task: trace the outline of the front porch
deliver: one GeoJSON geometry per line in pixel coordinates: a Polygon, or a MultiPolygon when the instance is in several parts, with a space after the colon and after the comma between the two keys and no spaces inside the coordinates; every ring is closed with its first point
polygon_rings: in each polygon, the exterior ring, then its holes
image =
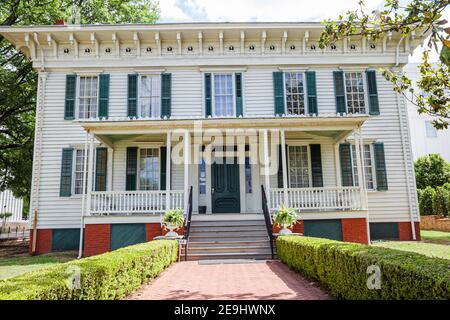
{"type": "Polygon", "coordinates": [[[199,130],[197,121],[185,121],[183,127],[170,130],[159,126],[158,122],[132,121],[117,123],[113,121],[85,121],[80,124],[87,130],[84,152],[90,156],[85,158],[83,189],[90,190],[83,198],[83,215],[92,217],[113,216],[158,216],[168,209],[180,209],[186,212],[189,188],[193,190],[193,215],[226,213],[243,214],[262,214],[262,202],[261,185],[264,185],[269,211],[274,212],[283,204],[298,209],[301,214],[314,218],[321,214],[335,214],[354,213],[357,217],[367,211],[367,198],[361,158],[362,137],[359,128],[367,117],[356,117],[343,119],[324,119],[312,118],[290,119],[279,119],[266,123],[266,127],[262,128],[245,120],[240,121],[241,125],[223,120],[204,120],[199,130]],[[349,137],[355,147],[354,160],[358,186],[342,186],[339,153],[339,144],[349,137]],[[96,185],[95,149],[100,146],[108,149],[105,190],[99,190],[96,185]],[[313,154],[312,146],[318,146],[319,158],[313,154]],[[134,158],[130,158],[130,148],[134,148],[134,158]]]}

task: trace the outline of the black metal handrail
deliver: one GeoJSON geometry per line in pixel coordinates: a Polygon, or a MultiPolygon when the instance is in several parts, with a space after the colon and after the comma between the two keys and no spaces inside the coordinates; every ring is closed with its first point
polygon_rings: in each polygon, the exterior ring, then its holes
{"type": "Polygon", "coordinates": [[[188,205],[184,228],[184,238],[186,242],[185,245],[185,262],[187,259],[187,255],[189,239],[191,221],[192,213],[192,206],[193,208],[192,201],[192,196],[193,188],[194,187],[190,186],[188,200],[188,205]]]}
{"type": "Polygon", "coordinates": [[[271,250],[271,255],[272,259],[274,259],[274,255],[273,234],[273,227],[268,206],[267,199],[264,187],[265,186],[261,185],[262,201],[262,208],[266,225],[267,230],[269,238],[271,250]]]}

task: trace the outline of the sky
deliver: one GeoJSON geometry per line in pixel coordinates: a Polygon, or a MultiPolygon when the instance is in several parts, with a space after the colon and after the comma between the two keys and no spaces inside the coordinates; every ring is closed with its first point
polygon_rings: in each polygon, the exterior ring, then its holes
{"type": "MultiPolygon", "coordinates": [[[[261,21],[265,22],[274,21],[284,22],[285,21],[321,21],[326,18],[334,19],[348,10],[353,10],[358,8],[358,0],[219,0],[159,0],[161,11],[161,17],[160,22],[220,22],[227,21],[238,22],[261,21]]],[[[365,0],[366,7],[370,12],[375,9],[382,7],[385,2],[384,0],[365,0]]],[[[415,51],[410,60],[412,62],[420,62],[421,50],[420,46],[415,51]]],[[[446,12],[444,16],[450,21],[450,7],[446,12]]],[[[437,61],[437,54],[431,54],[432,61],[437,61]]]]}

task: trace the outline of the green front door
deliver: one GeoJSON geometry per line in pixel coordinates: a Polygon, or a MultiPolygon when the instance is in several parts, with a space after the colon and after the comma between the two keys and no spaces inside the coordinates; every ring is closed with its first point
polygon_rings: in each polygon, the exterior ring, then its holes
{"type": "MultiPolygon", "coordinates": [[[[240,213],[240,199],[239,176],[239,166],[235,157],[233,163],[226,163],[225,160],[220,163],[213,162],[212,167],[212,213],[240,213]]],[[[230,159],[227,160],[230,162],[230,159]]]]}

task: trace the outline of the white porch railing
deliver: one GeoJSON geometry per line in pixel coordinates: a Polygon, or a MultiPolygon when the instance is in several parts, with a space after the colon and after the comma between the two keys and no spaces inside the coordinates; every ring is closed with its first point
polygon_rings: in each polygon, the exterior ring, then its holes
{"type": "MultiPolygon", "coordinates": [[[[365,208],[363,196],[359,187],[323,187],[321,188],[287,188],[287,194],[288,206],[301,210],[307,211],[312,210],[322,211],[341,210],[364,210],[365,208]]],[[[270,189],[270,204],[271,210],[277,210],[279,206],[285,203],[284,192],[284,188],[276,188],[274,189],[270,189]]]]}
{"type": "Polygon", "coordinates": [[[155,191],[117,191],[91,192],[91,199],[90,212],[87,214],[96,215],[112,215],[117,214],[121,215],[142,214],[156,214],[161,213],[166,210],[166,197],[169,196],[169,205],[170,209],[178,208],[183,209],[184,205],[184,191],[176,190],[167,191],[161,190],[155,191]]]}

